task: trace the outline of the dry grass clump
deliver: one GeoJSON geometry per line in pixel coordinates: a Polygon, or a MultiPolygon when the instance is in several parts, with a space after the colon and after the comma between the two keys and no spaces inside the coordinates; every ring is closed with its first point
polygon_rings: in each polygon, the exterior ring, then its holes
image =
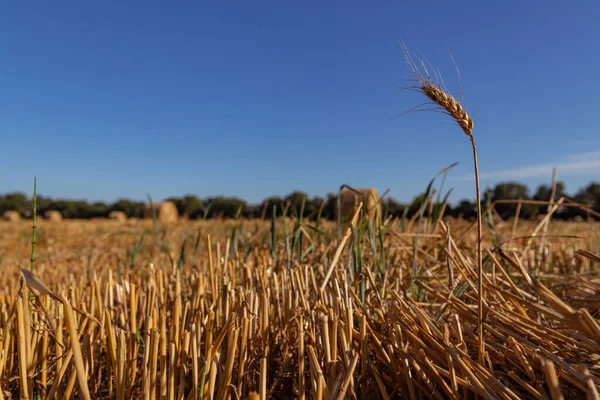
{"type": "Polygon", "coordinates": [[[597,398],[600,383],[599,264],[600,223],[520,222],[516,237],[531,235],[549,223],[546,241],[534,240],[528,245],[512,239],[511,224],[484,228],[483,278],[486,282],[484,364],[478,363],[478,325],[476,252],[477,235],[466,221],[442,219],[417,234],[415,221],[391,219],[382,226],[383,243],[373,242],[360,224],[343,245],[336,241],[336,223],[322,222],[318,231],[306,228],[304,240],[291,247],[294,225],[275,220],[275,247],[271,258],[271,224],[266,221],[191,221],[178,224],[151,238],[152,221],[142,221],[134,226],[113,224],[109,221],[69,221],[40,228],[36,250],[39,256],[33,276],[17,268],[27,262],[28,241],[22,235],[29,230],[10,223],[0,226],[2,266],[6,273],[0,276],[0,392],[3,398],[91,398],[95,399],[356,398],[473,398],[504,399],[597,398]],[[415,280],[410,277],[415,243],[416,261],[425,272],[415,280]],[[320,288],[331,265],[334,269],[322,292],[320,288]],[[494,237],[506,243],[498,249],[494,237]],[[383,254],[383,268],[376,267],[383,254]],[[364,299],[359,291],[364,281],[364,299]]]}
{"type": "Polygon", "coordinates": [[[340,199],[335,208],[336,218],[341,217],[341,222],[343,226],[347,226],[350,222],[360,202],[364,202],[364,216],[368,218],[372,221],[382,217],[382,208],[380,199],[377,190],[374,188],[366,188],[352,189],[344,188],[339,193],[340,199]]]}
{"type": "Polygon", "coordinates": [[[121,221],[126,221],[128,218],[126,213],[122,211],[111,211],[108,216],[108,219],[123,222],[121,221]]]}
{"type": "Polygon", "coordinates": [[[58,222],[63,220],[63,217],[60,211],[54,210],[49,210],[44,213],[44,218],[47,220],[51,221],[58,222]]]}
{"type": "Polygon", "coordinates": [[[155,214],[158,221],[162,224],[168,224],[173,223],[178,221],[179,215],[176,205],[171,201],[164,201],[159,203],[146,204],[144,212],[144,218],[148,219],[152,219],[155,214]]]}
{"type": "Polygon", "coordinates": [[[2,215],[4,220],[9,221],[13,221],[13,222],[22,220],[21,219],[21,215],[19,212],[12,210],[7,210],[2,215]]]}

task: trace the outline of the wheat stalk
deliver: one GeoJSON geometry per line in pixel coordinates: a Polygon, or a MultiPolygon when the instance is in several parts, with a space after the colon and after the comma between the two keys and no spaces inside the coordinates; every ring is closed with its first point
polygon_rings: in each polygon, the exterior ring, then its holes
{"type": "Polygon", "coordinates": [[[474,164],[474,169],[476,192],[477,214],[477,262],[478,284],[478,349],[479,363],[483,364],[485,347],[484,340],[483,311],[483,284],[482,251],[481,247],[482,237],[482,224],[479,173],[476,144],[473,133],[474,125],[473,119],[463,107],[460,102],[447,91],[439,74],[435,73],[433,78],[429,73],[426,65],[423,61],[417,60],[424,72],[421,72],[417,64],[405,45],[401,42],[401,46],[404,52],[406,64],[416,78],[418,85],[407,89],[418,91],[422,93],[432,101],[437,110],[443,110],[443,112],[453,118],[463,131],[469,138],[472,147],[474,164]]]}

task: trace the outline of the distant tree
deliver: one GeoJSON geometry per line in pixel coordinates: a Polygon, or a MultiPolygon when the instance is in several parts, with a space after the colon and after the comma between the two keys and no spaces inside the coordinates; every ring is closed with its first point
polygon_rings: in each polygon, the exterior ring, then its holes
{"type": "MultiPolygon", "coordinates": [[[[592,209],[593,211],[600,212],[600,183],[596,182],[591,182],[585,187],[581,189],[575,194],[574,199],[576,202],[584,204],[592,209]]],[[[578,215],[584,217],[588,217],[588,212],[581,210],[571,209],[571,217],[574,217],[578,215]]]]}
{"type": "Polygon", "coordinates": [[[86,215],[81,217],[86,218],[107,218],[109,213],[109,206],[102,202],[95,202],[87,206],[86,215]]]}
{"type": "Polygon", "coordinates": [[[385,218],[390,216],[396,218],[401,218],[403,215],[407,206],[398,202],[391,197],[387,197],[384,201],[382,205],[382,211],[385,218]]]}
{"type": "Polygon", "coordinates": [[[414,215],[419,213],[423,204],[424,201],[428,201],[430,199],[425,197],[425,193],[422,193],[417,196],[416,196],[408,207],[409,208],[408,215],[410,217],[414,216],[414,215]]]}
{"type": "Polygon", "coordinates": [[[246,218],[250,218],[252,219],[256,218],[260,218],[263,210],[263,205],[259,204],[248,204],[241,215],[246,218]]]}
{"type": "Polygon", "coordinates": [[[109,211],[123,211],[129,217],[134,217],[139,218],[143,217],[144,210],[145,206],[145,202],[134,201],[127,199],[120,199],[110,207],[109,211]]]}
{"type": "MultiPolygon", "coordinates": [[[[505,182],[496,185],[491,193],[492,197],[492,202],[500,200],[514,200],[514,203],[506,204],[496,204],[495,209],[502,218],[508,218],[513,216],[516,214],[517,204],[517,200],[529,200],[528,187],[516,182],[505,182]]],[[[523,204],[520,211],[520,217],[525,218],[531,218],[536,212],[537,208],[531,205],[523,204]]]]}
{"type": "Polygon", "coordinates": [[[321,218],[323,218],[323,210],[320,209],[324,206],[325,199],[319,196],[312,198],[306,202],[304,215],[312,220],[316,220],[320,210],[321,212],[321,218]]]}
{"type": "Polygon", "coordinates": [[[300,191],[296,191],[291,193],[285,197],[284,201],[289,202],[290,205],[289,210],[289,214],[292,216],[298,216],[300,213],[304,201],[305,210],[304,211],[304,215],[306,215],[306,203],[308,200],[306,193],[300,191]]]}
{"type": "Polygon", "coordinates": [[[585,204],[590,205],[593,210],[600,212],[600,183],[592,182],[577,193],[575,197],[577,201],[585,204]]]}
{"type": "Polygon", "coordinates": [[[220,216],[226,218],[235,218],[239,211],[242,216],[247,208],[247,203],[243,200],[233,197],[229,197],[220,196],[208,199],[207,202],[210,205],[208,217],[212,218],[220,216]]]}
{"type": "MultiPolygon", "coordinates": [[[[533,197],[534,200],[543,201],[549,201],[552,193],[552,185],[544,184],[538,186],[535,193],[533,197]]],[[[555,201],[566,195],[565,192],[565,186],[563,182],[557,182],[556,186],[556,190],[554,200],[555,201]]],[[[564,218],[568,216],[569,210],[566,208],[559,208],[552,217],[564,218]]],[[[546,214],[548,209],[547,205],[537,205],[535,206],[537,213],[546,214]]]]}
{"type": "Polygon", "coordinates": [[[326,203],[323,209],[322,216],[322,218],[329,220],[335,220],[335,212],[337,199],[337,195],[336,195],[332,193],[328,193],[326,197],[326,203]]]}
{"type": "Polygon", "coordinates": [[[299,191],[295,191],[288,195],[283,199],[284,205],[289,203],[288,215],[298,217],[304,204],[303,215],[304,218],[316,219],[317,215],[325,200],[319,197],[309,198],[306,193],[299,191]]]}
{"type": "Polygon", "coordinates": [[[194,195],[189,194],[179,198],[173,197],[166,200],[172,201],[176,206],[180,215],[185,216],[191,219],[196,219],[203,215],[204,204],[198,197],[194,195]]]}
{"type": "MultiPolygon", "coordinates": [[[[239,198],[220,196],[202,200],[195,195],[189,194],[182,197],[168,199],[175,203],[180,214],[194,219],[204,215],[205,211],[209,210],[208,217],[221,216],[227,218],[232,218],[238,215],[249,218],[271,217],[274,207],[277,207],[277,215],[281,216],[287,206],[287,216],[297,216],[304,202],[304,217],[314,219],[322,208],[322,219],[335,220],[335,211],[337,203],[337,194],[328,193],[325,199],[319,197],[309,198],[303,191],[294,191],[283,198],[274,196],[266,199],[260,204],[248,204],[239,198]]],[[[141,217],[146,203],[122,198],[111,205],[100,202],[90,203],[86,200],[54,199],[38,194],[36,203],[39,216],[50,210],[56,210],[61,212],[65,218],[90,218],[107,217],[110,211],[123,211],[130,217],[141,217]]],[[[497,200],[513,200],[511,204],[496,204],[496,211],[504,218],[515,216],[518,199],[526,200],[531,199],[545,201],[549,200],[552,189],[550,185],[544,184],[537,187],[534,196],[530,197],[526,186],[516,182],[504,182],[484,191],[482,203],[484,207],[497,200]]],[[[424,201],[431,201],[422,194],[415,197],[410,205],[402,204],[389,197],[383,200],[382,208],[385,216],[401,217],[407,209],[409,218],[418,213],[424,201]]],[[[32,201],[25,193],[15,192],[0,195],[0,213],[13,209],[26,217],[31,217],[32,201]]],[[[588,206],[596,212],[600,212],[600,182],[592,182],[582,188],[572,197],[575,201],[588,206]]],[[[468,200],[463,200],[453,207],[447,205],[445,214],[469,219],[476,218],[475,204],[468,200]]],[[[575,208],[561,207],[556,212],[556,218],[569,219],[579,216],[587,217],[589,213],[575,208]]],[[[523,204],[520,213],[520,218],[529,218],[540,212],[545,213],[548,207],[523,204]]],[[[557,182],[555,200],[566,195],[564,182],[557,182]]],[[[428,202],[424,215],[429,213],[430,207],[428,202]]],[[[434,211],[442,205],[434,204],[434,211]]]]}
{"type": "Polygon", "coordinates": [[[60,212],[64,218],[69,218],[69,219],[77,217],[77,206],[75,201],[72,201],[65,199],[50,200],[49,210],[55,210],[60,212]]]}
{"type": "Polygon", "coordinates": [[[30,201],[24,193],[16,192],[12,193],[9,193],[3,196],[0,196],[0,214],[6,211],[12,210],[24,214],[27,210],[31,208],[30,201]]]}
{"type": "Polygon", "coordinates": [[[71,219],[83,219],[107,217],[109,212],[108,206],[104,203],[98,202],[91,204],[84,200],[79,200],[59,199],[50,202],[49,209],[60,211],[63,217],[71,219]]]}
{"type": "MultiPolygon", "coordinates": [[[[50,210],[50,206],[52,203],[52,199],[36,193],[36,207],[38,216],[43,215],[46,211],[50,210]]],[[[30,204],[24,214],[25,217],[30,218],[32,215],[33,208],[32,207],[32,202],[30,199],[30,204]]]]}
{"type": "Polygon", "coordinates": [[[476,203],[468,200],[461,200],[456,207],[452,207],[451,214],[456,217],[461,218],[468,219],[470,220],[476,218],[477,214],[476,207],[476,203]]]}
{"type": "MultiPolygon", "coordinates": [[[[549,201],[552,191],[552,185],[543,184],[537,187],[535,195],[533,197],[534,200],[545,201],[549,201]]],[[[556,191],[554,199],[556,201],[561,197],[565,196],[565,187],[564,183],[559,181],[556,185],[556,191]]]]}
{"type": "Polygon", "coordinates": [[[285,201],[280,197],[274,196],[275,197],[270,197],[264,200],[263,203],[266,207],[266,211],[265,216],[267,218],[271,218],[273,214],[273,209],[275,206],[277,216],[278,216],[282,215],[282,211],[284,206],[285,201]]]}

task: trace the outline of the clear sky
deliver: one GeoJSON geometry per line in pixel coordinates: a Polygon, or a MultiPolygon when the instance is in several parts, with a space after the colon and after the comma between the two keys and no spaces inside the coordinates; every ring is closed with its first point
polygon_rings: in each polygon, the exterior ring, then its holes
{"type": "Polygon", "coordinates": [[[550,181],[553,165],[571,193],[600,175],[600,0],[560,1],[354,1],[107,1],[7,1],[0,6],[0,192],[23,191],[31,194],[33,177],[37,175],[39,192],[49,196],[111,201],[121,197],[145,199],[147,193],[155,199],[192,193],[202,196],[235,195],[255,203],[270,195],[284,195],[296,189],[322,196],[346,183],[356,187],[373,186],[399,200],[410,201],[437,171],[454,162],[461,162],[449,175],[446,187],[454,187],[453,199],[473,196],[471,151],[467,138],[449,118],[437,113],[420,113],[393,118],[426,100],[419,93],[395,92],[394,87],[411,84],[398,41],[421,53],[440,70],[450,92],[459,93],[459,78],[450,53],[458,65],[463,98],[475,121],[483,187],[510,178],[534,186],[550,181]]]}

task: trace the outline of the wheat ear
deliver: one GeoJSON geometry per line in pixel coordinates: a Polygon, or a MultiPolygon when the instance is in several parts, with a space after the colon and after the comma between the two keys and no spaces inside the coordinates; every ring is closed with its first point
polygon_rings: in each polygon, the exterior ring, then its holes
{"type": "Polygon", "coordinates": [[[401,43],[404,52],[406,63],[409,68],[417,80],[418,85],[409,89],[420,91],[429,98],[437,108],[453,118],[462,129],[464,133],[468,136],[471,143],[473,154],[477,209],[477,260],[478,282],[478,353],[479,363],[483,365],[485,344],[484,343],[483,308],[483,284],[482,251],[481,247],[482,237],[482,229],[481,206],[478,164],[476,144],[473,133],[474,123],[472,118],[462,106],[460,102],[450,94],[443,86],[443,82],[438,74],[434,74],[434,78],[431,77],[424,62],[418,61],[425,73],[421,72],[405,45],[401,43]]]}

